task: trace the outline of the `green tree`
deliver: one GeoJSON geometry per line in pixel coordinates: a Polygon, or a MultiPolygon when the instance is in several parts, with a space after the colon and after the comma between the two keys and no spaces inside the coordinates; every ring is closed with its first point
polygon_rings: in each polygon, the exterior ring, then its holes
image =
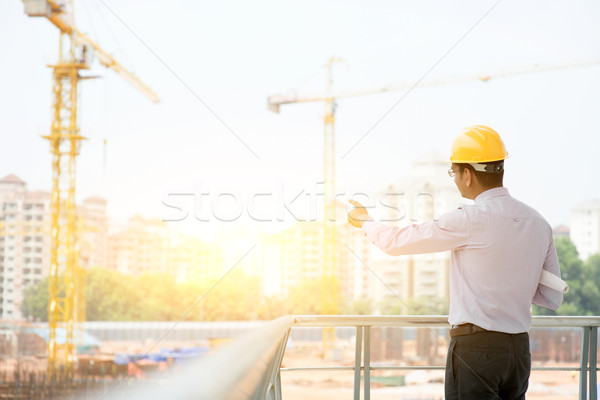
{"type": "Polygon", "coordinates": [[[37,320],[47,322],[48,320],[49,280],[47,276],[36,285],[31,285],[26,289],[21,307],[21,311],[24,317],[30,320],[37,320]]]}
{"type": "Polygon", "coordinates": [[[421,296],[416,298],[410,298],[406,303],[406,313],[410,315],[444,315],[448,314],[449,300],[448,298],[441,298],[433,296],[421,296]]]}
{"type": "Polygon", "coordinates": [[[104,320],[105,321],[117,321],[140,320],[140,291],[133,283],[133,278],[114,271],[103,268],[92,268],[88,270],[86,284],[86,319],[92,321],[104,320]]]}
{"type": "Polygon", "coordinates": [[[168,321],[177,320],[186,312],[187,308],[181,301],[182,300],[175,279],[171,274],[159,273],[157,274],[144,274],[136,278],[132,279],[132,290],[135,290],[135,297],[138,301],[137,308],[139,313],[138,318],[143,321],[168,321]]]}
{"type": "Polygon", "coordinates": [[[383,301],[379,306],[382,313],[386,315],[448,315],[449,299],[447,298],[442,298],[434,296],[421,296],[416,298],[408,298],[404,299],[396,298],[390,298],[383,301]]]}
{"type": "Polygon", "coordinates": [[[598,288],[597,283],[589,280],[585,280],[580,290],[579,301],[581,315],[599,315],[599,309],[600,291],[598,288]]]}
{"type": "Polygon", "coordinates": [[[569,290],[564,296],[563,304],[555,313],[559,315],[588,315],[587,309],[589,301],[585,298],[594,294],[594,283],[584,285],[585,277],[584,263],[580,260],[576,247],[569,238],[563,237],[555,240],[555,244],[561,270],[561,277],[569,284],[569,290]]]}
{"type": "MultiPolygon", "coordinates": [[[[198,278],[194,281],[179,283],[170,274],[145,274],[137,277],[125,275],[103,268],[90,268],[87,273],[86,284],[86,319],[92,321],[104,320],[109,321],[173,321],[184,317],[185,320],[245,320],[261,318],[273,318],[287,313],[287,303],[282,299],[275,298],[271,299],[261,295],[261,283],[258,277],[245,275],[242,271],[233,271],[219,282],[219,278],[198,278]]],[[[39,284],[27,289],[21,308],[26,318],[47,321],[48,287],[48,277],[39,284]]]]}
{"type": "Polygon", "coordinates": [[[302,280],[300,284],[290,289],[288,300],[290,314],[305,315],[315,315],[320,313],[322,302],[322,292],[321,279],[307,280],[302,280]]]}
{"type": "Polygon", "coordinates": [[[205,320],[203,298],[205,287],[202,283],[202,281],[198,276],[196,279],[183,282],[178,285],[178,292],[180,308],[184,309],[186,310],[177,318],[182,318],[185,311],[186,314],[184,318],[185,321],[192,321],[205,320]]]}
{"type": "Polygon", "coordinates": [[[277,296],[273,296],[269,297],[266,296],[261,298],[257,308],[257,319],[262,320],[271,320],[289,314],[288,310],[288,306],[285,298],[277,296]]]}
{"type": "Polygon", "coordinates": [[[555,239],[555,245],[560,266],[562,279],[566,281],[581,281],[583,274],[583,263],[580,258],[577,250],[570,238],[564,237],[555,239]]]}
{"type": "MultiPolygon", "coordinates": [[[[563,303],[556,314],[569,316],[570,315],[579,315],[579,311],[578,307],[570,303],[563,303]]],[[[553,312],[555,311],[549,310],[553,312]]]]}
{"type": "Polygon", "coordinates": [[[592,255],[588,258],[584,264],[583,269],[583,273],[586,280],[600,284],[600,252],[592,255]]]}
{"type": "Polygon", "coordinates": [[[404,301],[399,298],[395,297],[389,297],[379,302],[378,307],[380,311],[383,315],[401,315],[405,313],[404,311],[405,307],[404,301]]]}
{"type": "Polygon", "coordinates": [[[599,315],[598,297],[600,298],[600,254],[592,255],[584,264],[581,260],[575,246],[571,240],[563,237],[554,240],[561,271],[561,277],[569,284],[569,291],[565,294],[563,303],[557,311],[550,310],[546,308],[537,306],[533,306],[532,313],[539,315],[599,315]]]}
{"type": "Polygon", "coordinates": [[[342,313],[348,315],[368,315],[372,314],[373,310],[373,302],[371,298],[361,297],[345,303],[344,307],[342,309],[342,313]]]}
{"type": "Polygon", "coordinates": [[[259,277],[246,275],[240,270],[234,270],[220,281],[217,279],[200,282],[198,296],[202,299],[197,305],[201,311],[202,320],[248,320],[257,318],[257,307],[260,301],[261,287],[259,277]]]}

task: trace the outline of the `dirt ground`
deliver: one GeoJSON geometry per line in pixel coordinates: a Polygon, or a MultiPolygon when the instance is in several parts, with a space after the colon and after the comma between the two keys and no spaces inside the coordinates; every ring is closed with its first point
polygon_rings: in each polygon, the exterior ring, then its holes
{"type": "MultiPolygon", "coordinates": [[[[444,396],[443,370],[419,371],[404,370],[400,371],[371,371],[371,400],[442,400],[444,396]],[[404,384],[398,385],[404,379],[404,384]]],[[[353,399],[353,371],[305,371],[283,370],[281,374],[282,380],[282,392],[284,400],[320,400],[353,399]]],[[[578,400],[579,373],[568,371],[532,371],[527,396],[527,400],[578,400]]],[[[353,366],[353,351],[343,351],[336,361],[323,360],[318,349],[300,346],[286,351],[282,368],[309,367],[326,367],[353,366]]],[[[578,364],[544,364],[543,367],[578,367],[578,364]]],[[[375,362],[371,365],[400,365],[397,361],[375,362]]],[[[542,365],[534,362],[534,366],[542,365]]]]}

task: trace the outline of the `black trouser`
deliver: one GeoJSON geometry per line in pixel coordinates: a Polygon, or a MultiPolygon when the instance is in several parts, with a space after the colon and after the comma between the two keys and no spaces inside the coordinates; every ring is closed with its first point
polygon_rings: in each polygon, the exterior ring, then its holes
{"type": "Polygon", "coordinates": [[[491,331],[486,331],[451,338],[446,365],[445,400],[514,400],[525,399],[531,367],[531,357],[529,347],[529,333],[509,334],[491,331]]]}

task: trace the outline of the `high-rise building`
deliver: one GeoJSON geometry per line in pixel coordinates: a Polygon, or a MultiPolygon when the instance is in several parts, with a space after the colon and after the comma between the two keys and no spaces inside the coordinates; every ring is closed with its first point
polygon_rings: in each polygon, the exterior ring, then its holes
{"type": "Polygon", "coordinates": [[[571,212],[570,229],[570,236],[578,251],[580,258],[585,261],[591,255],[600,252],[600,199],[594,199],[582,203],[572,208],[571,212]]]}
{"type": "MultiPolygon", "coordinates": [[[[167,273],[173,276],[179,282],[199,279],[221,277],[224,272],[226,261],[226,255],[222,248],[171,228],[165,221],[158,219],[147,219],[138,215],[129,219],[127,223],[121,225],[110,223],[107,244],[107,268],[128,275],[167,273]]],[[[101,213],[97,199],[91,199],[94,208],[97,221],[103,220],[105,214],[101,213]]]]}
{"type": "Polygon", "coordinates": [[[344,221],[344,223],[337,225],[337,245],[336,260],[338,267],[338,284],[342,298],[349,301],[359,299],[366,299],[373,300],[375,297],[375,285],[377,281],[377,277],[374,273],[372,259],[373,252],[377,251],[370,242],[366,241],[362,232],[344,221]]]}
{"type": "Polygon", "coordinates": [[[26,183],[13,174],[0,179],[0,319],[22,319],[21,307],[25,290],[30,286],[38,283],[49,273],[50,255],[50,194],[42,191],[28,191],[26,183]]]}
{"type": "Polygon", "coordinates": [[[138,215],[131,218],[125,226],[120,228],[114,234],[109,234],[108,243],[108,268],[124,274],[138,275],[145,273],[168,273],[169,248],[170,238],[166,223],[157,219],[146,219],[138,215]]]}
{"type": "Polygon", "coordinates": [[[313,222],[298,222],[294,226],[276,234],[262,236],[260,247],[260,263],[266,267],[264,284],[266,293],[288,296],[291,288],[298,286],[303,280],[315,280],[321,278],[323,249],[321,223],[312,221],[313,222]]]}
{"type": "MultiPolygon", "coordinates": [[[[263,236],[260,246],[260,264],[264,266],[264,273],[262,277],[264,292],[268,295],[275,295],[288,296],[291,289],[298,286],[304,281],[318,281],[322,280],[323,262],[323,223],[319,221],[302,221],[278,234],[267,235],[263,236]]],[[[368,268],[370,261],[371,246],[364,239],[360,231],[352,227],[345,222],[345,218],[338,218],[336,229],[336,275],[339,293],[342,301],[373,297],[373,277],[368,268]]],[[[345,204],[337,203],[338,215],[345,214],[345,204]]]]}
{"type": "Polygon", "coordinates": [[[83,268],[96,267],[102,267],[106,268],[108,265],[108,220],[106,210],[107,203],[105,199],[101,197],[95,196],[84,200],[81,206],[78,207],[79,231],[79,249],[81,264],[83,268]]]}

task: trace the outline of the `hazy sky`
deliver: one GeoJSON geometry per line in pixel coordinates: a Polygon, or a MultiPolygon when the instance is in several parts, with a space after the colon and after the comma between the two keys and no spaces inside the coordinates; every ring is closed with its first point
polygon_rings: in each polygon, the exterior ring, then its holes
{"type": "MultiPolygon", "coordinates": [[[[189,191],[199,186],[215,191],[217,186],[247,194],[283,188],[288,199],[302,189],[313,190],[323,175],[323,103],[285,105],[277,116],[266,109],[267,95],[286,92],[317,93],[325,91],[325,63],[332,54],[345,60],[334,69],[334,87],[339,90],[373,88],[401,81],[416,81],[432,68],[428,78],[526,68],[539,63],[556,64],[600,59],[600,3],[593,1],[362,1],[157,1],[75,0],[77,25],[157,92],[162,101],[155,105],[111,71],[95,63],[89,74],[103,77],[82,83],[80,114],[84,142],[78,166],[78,199],[99,193],[109,199],[109,214],[120,221],[136,213],[159,217],[166,213],[162,200],[168,191],[189,191]],[[106,173],[103,164],[103,139],[108,139],[106,173]]],[[[600,197],[596,161],[600,152],[600,65],[451,85],[345,99],[338,100],[336,127],[338,192],[363,190],[371,193],[406,176],[412,159],[432,148],[446,155],[453,138],[468,124],[488,124],[503,136],[511,157],[506,164],[505,184],[514,196],[537,208],[553,225],[568,223],[570,207],[588,199],[600,197]]],[[[0,149],[0,176],[13,172],[29,183],[29,189],[50,189],[51,176],[49,146],[40,136],[49,132],[51,117],[51,70],[45,66],[57,60],[58,30],[46,20],[26,17],[20,0],[0,1],[0,109],[3,143],[0,149]]],[[[212,231],[217,224],[196,223],[198,233],[212,231]]]]}

